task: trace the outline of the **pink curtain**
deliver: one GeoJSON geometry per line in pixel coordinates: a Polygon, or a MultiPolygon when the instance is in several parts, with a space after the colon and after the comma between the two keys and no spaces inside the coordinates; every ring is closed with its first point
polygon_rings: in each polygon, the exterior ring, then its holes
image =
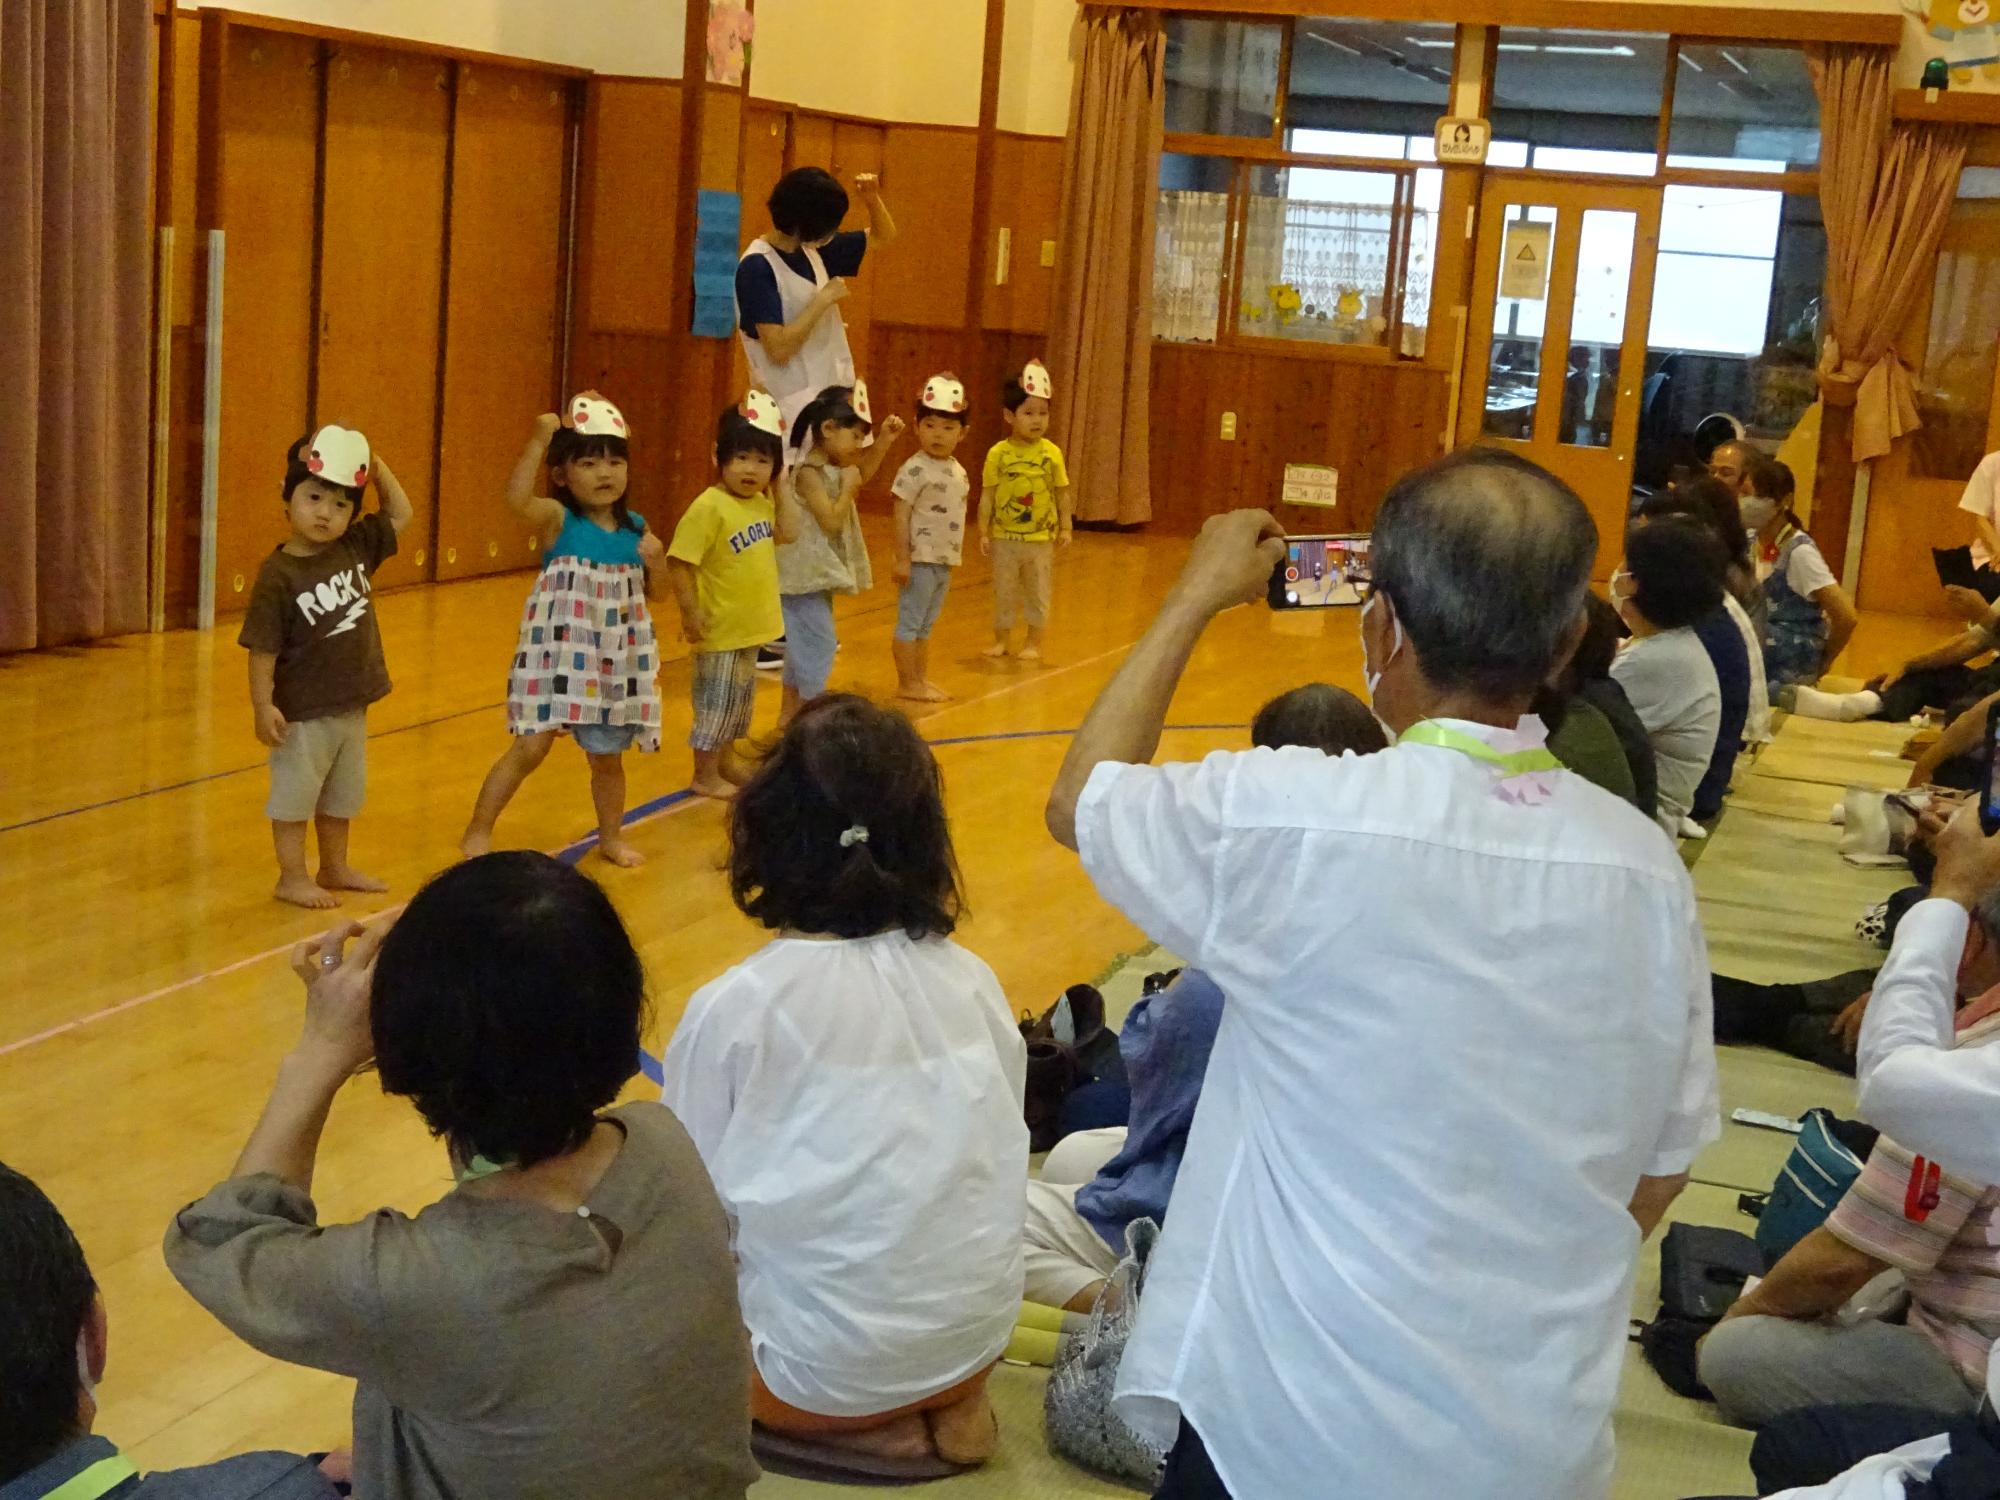
{"type": "Polygon", "coordinates": [[[149,332],[149,169],[151,157],[151,10],[148,0],[0,0],[0,476],[0,650],[24,649],[140,630],[147,622],[149,332]]]}
{"type": "Polygon", "coordinates": [[[1064,450],[1079,520],[1136,523],[1150,519],[1148,408],[1153,307],[1152,287],[1158,166],[1163,136],[1165,38],[1157,12],[1090,7],[1082,12],[1083,51],[1071,104],[1065,149],[1058,248],[1058,276],[1049,363],[1056,390],[1052,437],[1064,450]]]}
{"type": "Polygon", "coordinates": [[[1968,139],[1965,127],[1892,123],[1891,47],[1826,44],[1807,48],[1821,109],[1822,152],[1820,198],[1830,247],[1825,289],[1828,322],[1819,368],[1821,392],[1830,407],[1853,407],[1851,456],[1857,463],[1887,454],[1893,441],[1921,425],[1911,377],[1893,343],[1934,276],[1938,247],[1951,212],[1968,139]]]}

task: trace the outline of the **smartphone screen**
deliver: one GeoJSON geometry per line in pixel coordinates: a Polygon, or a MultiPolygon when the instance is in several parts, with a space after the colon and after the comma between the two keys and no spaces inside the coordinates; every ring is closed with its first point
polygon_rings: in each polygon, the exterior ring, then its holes
{"type": "Polygon", "coordinates": [[[1980,821],[1984,832],[1990,836],[2000,832],[2000,702],[1989,711],[1986,729],[1986,773],[1980,797],[1980,821]]]}
{"type": "Polygon", "coordinates": [[[1295,536],[1288,539],[1286,556],[1272,574],[1268,601],[1273,609],[1303,609],[1362,604],[1369,579],[1369,537],[1359,534],[1295,536]]]}

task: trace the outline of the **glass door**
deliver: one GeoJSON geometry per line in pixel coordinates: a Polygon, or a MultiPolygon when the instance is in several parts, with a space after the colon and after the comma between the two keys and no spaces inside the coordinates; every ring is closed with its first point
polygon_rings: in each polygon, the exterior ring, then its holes
{"type": "Polygon", "coordinates": [[[1629,507],[1660,210],[1659,189],[1510,175],[1490,181],[1484,192],[1474,275],[1474,316],[1468,335],[1458,432],[1459,443],[1487,442],[1517,451],[1565,479],[1582,497],[1600,528],[1599,578],[1607,577],[1619,556],[1629,507]]]}

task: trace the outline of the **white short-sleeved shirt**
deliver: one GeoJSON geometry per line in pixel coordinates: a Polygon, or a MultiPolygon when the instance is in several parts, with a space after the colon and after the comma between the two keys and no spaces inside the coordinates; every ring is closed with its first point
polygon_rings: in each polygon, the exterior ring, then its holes
{"type": "Polygon", "coordinates": [[[1197,765],[1099,765],[1077,805],[1078,848],[1099,891],[1155,938],[1206,971],[1229,998],[1117,1393],[1120,1412],[1165,1442],[1182,1414],[1198,1430],[1227,1487],[1237,1496],[1450,1496],[1454,1500],[1598,1500],[1610,1482],[1611,1428],[1639,1233],[1626,1207],[1641,1176],[1681,1173],[1719,1130],[1708,968],[1689,878],[1671,846],[1628,804],[1566,771],[1542,775],[1547,801],[1509,800],[1497,771],[1451,749],[1404,744],[1373,756],[1331,759],[1305,749],[1212,755],[1197,765]]]}
{"type": "MultiPolygon", "coordinates": [[[[1802,533],[1797,533],[1798,545],[1791,547],[1786,567],[1785,581],[1788,587],[1803,599],[1811,600],[1821,589],[1838,583],[1817,544],[1802,533]]],[[[1759,554],[1755,568],[1760,583],[1769,578],[1776,566],[1774,561],[1759,554]]]]}
{"type": "Polygon", "coordinates": [[[970,485],[967,473],[955,458],[938,459],[920,451],[904,462],[891,485],[892,494],[911,505],[908,538],[912,562],[957,567],[961,562],[970,485]]]}
{"type": "Polygon", "coordinates": [[[1684,627],[1629,641],[1614,659],[1611,671],[1648,733],[1655,752],[1658,786],[1657,819],[1671,838],[1678,838],[1681,821],[1689,814],[1695,793],[1713,758],[1721,723],[1721,692],[1712,661],[1692,629],[1684,627]]]}
{"type": "Polygon", "coordinates": [[[912,1403],[959,1383],[996,1359],[1013,1333],[1023,1289],[1022,1242],[1028,1138],[1022,1112],[1026,1052],[996,977],[984,962],[948,939],[914,941],[900,931],[854,940],[778,939],[695,993],[665,1055],[663,1100],[685,1124],[731,1218],[742,1305],[756,1366],[773,1395],[802,1410],[833,1416],[870,1415],[912,1403]]]}
{"type": "MultiPolygon", "coordinates": [[[[1984,456],[1968,481],[1959,504],[1959,509],[1996,523],[1996,485],[2000,483],[2000,451],[1984,456]]],[[[1974,565],[1980,567],[1990,567],[1994,561],[1993,554],[1982,538],[1975,536],[1971,548],[1974,565]]]]}

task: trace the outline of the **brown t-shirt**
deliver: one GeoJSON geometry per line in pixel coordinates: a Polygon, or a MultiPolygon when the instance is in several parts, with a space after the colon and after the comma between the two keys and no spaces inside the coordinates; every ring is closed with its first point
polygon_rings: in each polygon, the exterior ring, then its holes
{"type": "Polygon", "coordinates": [[[343,714],[384,698],[392,690],[372,602],[371,573],[398,550],[395,529],[378,510],[358,516],[339,540],[313,556],[296,556],[279,547],[260,567],[238,643],[252,651],[276,655],[274,703],[287,720],[297,721],[343,714]]]}

